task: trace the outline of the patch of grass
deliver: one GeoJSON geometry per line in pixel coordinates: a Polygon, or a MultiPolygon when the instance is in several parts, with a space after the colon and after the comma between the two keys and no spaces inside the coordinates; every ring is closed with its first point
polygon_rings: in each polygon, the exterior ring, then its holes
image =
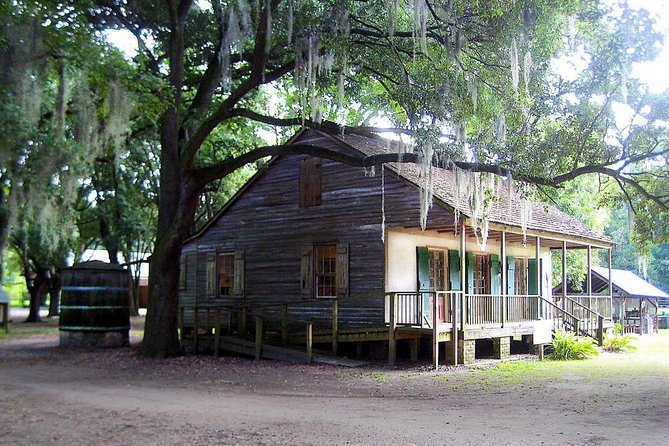
{"type": "Polygon", "coordinates": [[[383,384],[387,382],[389,378],[387,373],[376,371],[374,371],[369,374],[370,378],[371,378],[380,384],[383,384]]]}
{"type": "Polygon", "coordinates": [[[0,329],[0,340],[9,339],[19,339],[39,335],[58,335],[58,321],[57,320],[48,320],[38,323],[25,323],[21,322],[17,323],[11,323],[9,329],[9,333],[5,333],[4,329],[0,329]]]}

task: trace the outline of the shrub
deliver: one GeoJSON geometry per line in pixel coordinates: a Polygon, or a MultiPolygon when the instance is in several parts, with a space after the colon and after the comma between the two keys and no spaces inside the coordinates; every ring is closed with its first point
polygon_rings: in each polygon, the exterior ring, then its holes
{"type": "Polygon", "coordinates": [[[569,332],[556,332],[553,339],[552,345],[553,351],[549,356],[550,359],[557,360],[563,360],[584,359],[595,356],[599,354],[594,340],[586,337],[580,338],[573,333],[569,332]]]}
{"type": "Polygon", "coordinates": [[[612,332],[608,331],[604,334],[603,345],[603,350],[610,352],[627,352],[636,351],[636,346],[632,344],[635,338],[632,334],[622,334],[622,324],[616,323],[612,332]]]}

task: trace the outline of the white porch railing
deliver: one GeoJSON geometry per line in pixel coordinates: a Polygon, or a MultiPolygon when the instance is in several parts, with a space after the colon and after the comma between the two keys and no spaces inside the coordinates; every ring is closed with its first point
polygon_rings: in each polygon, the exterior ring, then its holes
{"type": "Polygon", "coordinates": [[[607,295],[570,294],[566,296],[567,299],[562,302],[562,295],[557,294],[553,296],[556,303],[579,318],[588,318],[592,312],[596,313],[607,319],[612,317],[612,299],[607,295]]]}
{"type": "Polygon", "coordinates": [[[502,295],[464,294],[464,301],[462,291],[439,291],[437,292],[392,292],[386,293],[385,304],[385,320],[388,324],[390,320],[390,302],[393,301],[395,306],[395,324],[415,327],[432,328],[434,302],[433,299],[437,299],[437,323],[456,323],[461,327],[465,325],[475,326],[496,325],[517,322],[526,322],[540,319],[545,316],[540,310],[540,301],[537,295],[502,295]],[[457,317],[453,318],[452,309],[457,307],[457,317]]]}

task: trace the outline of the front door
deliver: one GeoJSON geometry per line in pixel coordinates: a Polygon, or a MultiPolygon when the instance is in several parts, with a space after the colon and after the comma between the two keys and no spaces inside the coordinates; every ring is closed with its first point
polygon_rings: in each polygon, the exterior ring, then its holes
{"type": "MultiPolygon", "coordinates": [[[[418,291],[421,295],[423,310],[423,323],[431,324],[431,311],[433,304],[432,300],[435,295],[434,291],[448,291],[448,250],[444,249],[421,247],[417,247],[418,291]]],[[[444,307],[440,301],[439,312],[440,319],[444,320],[444,307]]]]}

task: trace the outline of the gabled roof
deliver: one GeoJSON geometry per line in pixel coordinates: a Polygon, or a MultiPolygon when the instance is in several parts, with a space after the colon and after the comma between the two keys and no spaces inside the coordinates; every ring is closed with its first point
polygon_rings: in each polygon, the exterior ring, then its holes
{"type": "MultiPolygon", "coordinates": [[[[527,224],[527,228],[559,234],[567,234],[610,244],[614,244],[610,238],[596,231],[569,215],[548,204],[539,202],[533,202],[531,217],[527,224]]],[[[458,199],[455,189],[455,174],[450,170],[439,168],[433,168],[434,177],[433,194],[435,198],[450,207],[459,210],[464,216],[471,217],[471,212],[467,204],[467,198],[462,196],[458,199]]],[[[499,195],[496,200],[492,202],[488,211],[488,218],[490,222],[521,228],[521,209],[522,203],[517,192],[510,195],[506,192],[499,195]]],[[[397,144],[381,138],[372,138],[355,135],[333,136],[365,155],[372,155],[393,152],[397,152],[397,144]]],[[[417,186],[421,184],[420,166],[412,163],[391,163],[387,165],[400,176],[417,186]]]]}
{"type": "MultiPolygon", "coordinates": [[[[612,239],[601,234],[572,217],[545,203],[532,202],[532,215],[527,225],[528,229],[573,236],[612,245],[612,239]]],[[[369,137],[351,134],[344,135],[338,134],[334,135],[317,130],[302,128],[286,144],[300,143],[303,135],[316,134],[320,137],[329,139],[346,151],[352,150],[367,156],[386,153],[393,153],[397,151],[397,143],[380,137],[369,137]]],[[[437,204],[444,205],[452,209],[458,209],[464,216],[471,217],[471,213],[466,203],[467,199],[463,197],[457,199],[455,191],[455,176],[452,171],[441,168],[434,168],[433,195],[437,204]]],[[[493,201],[488,212],[489,222],[521,228],[521,201],[518,194],[512,194],[511,200],[507,192],[499,196],[497,200],[493,201]]],[[[200,236],[219,218],[224,214],[236,200],[245,193],[249,186],[264,174],[268,167],[277,157],[273,157],[268,166],[254,175],[199,232],[189,238],[186,242],[200,236]]],[[[420,166],[412,163],[390,163],[385,165],[395,172],[398,176],[415,185],[420,187],[420,166]]]]}
{"type": "MultiPolygon", "coordinates": [[[[669,295],[646,281],[631,271],[616,269],[611,269],[612,285],[631,297],[640,298],[669,298],[669,295]]],[[[608,268],[598,267],[592,266],[592,272],[608,283],[608,268]]]]}

